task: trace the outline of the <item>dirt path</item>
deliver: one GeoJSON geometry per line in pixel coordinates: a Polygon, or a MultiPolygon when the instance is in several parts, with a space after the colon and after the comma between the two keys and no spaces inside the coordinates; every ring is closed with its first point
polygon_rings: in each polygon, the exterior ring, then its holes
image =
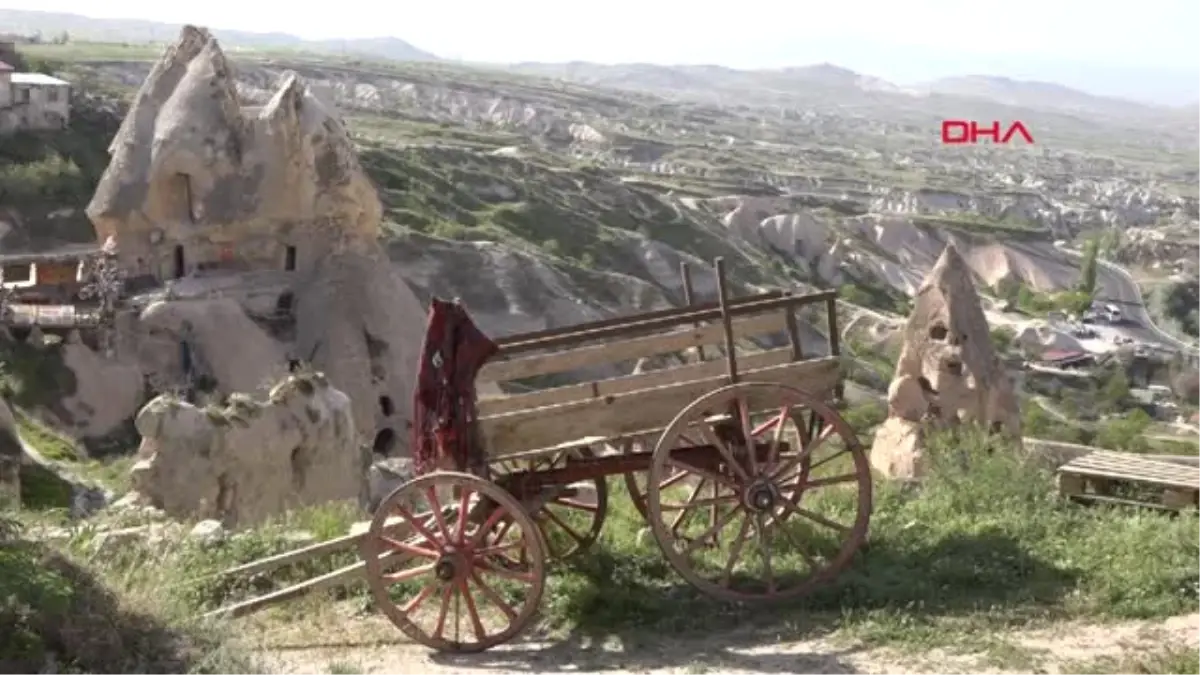
{"type": "Polygon", "coordinates": [[[352,617],[346,608],[325,610],[290,625],[273,619],[246,626],[266,664],[276,673],[468,673],[519,672],[703,673],[707,672],[740,673],[997,673],[1060,672],[1073,664],[1150,652],[1174,646],[1197,649],[1200,613],[1161,621],[1138,621],[1101,625],[1070,623],[988,636],[985,646],[960,652],[934,650],[918,653],[890,648],[868,647],[834,635],[792,640],[785,635],[736,631],[703,639],[676,639],[648,636],[638,644],[622,644],[616,637],[599,644],[570,639],[544,642],[525,641],[500,647],[483,654],[462,656],[437,654],[405,640],[388,622],[377,617],[352,617]]]}

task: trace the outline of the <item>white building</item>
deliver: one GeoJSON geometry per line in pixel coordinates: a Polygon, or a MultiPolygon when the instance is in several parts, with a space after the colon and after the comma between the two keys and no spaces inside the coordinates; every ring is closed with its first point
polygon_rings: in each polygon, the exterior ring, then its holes
{"type": "Polygon", "coordinates": [[[70,109],[70,84],[63,80],[39,73],[18,73],[8,64],[0,61],[0,134],[9,133],[21,129],[63,129],[68,125],[70,109]]]}

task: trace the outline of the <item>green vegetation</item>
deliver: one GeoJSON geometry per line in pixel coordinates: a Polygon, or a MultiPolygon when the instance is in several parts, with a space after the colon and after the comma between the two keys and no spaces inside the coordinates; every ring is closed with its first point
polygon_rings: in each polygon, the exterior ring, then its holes
{"type": "Polygon", "coordinates": [[[1080,292],[1090,297],[1094,295],[1096,286],[1098,269],[1097,270],[1100,243],[1097,238],[1090,238],[1084,243],[1080,269],[1080,280],[1078,286],[1080,292]]]}
{"type": "Polygon", "coordinates": [[[884,284],[863,279],[859,279],[852,283],[845,283],[838,288],[838,293],[840,298],[852,304],[882,312],[903,315],[910,314],[912,307],[911,298],[884,284]]]}
{"type": "MultiPolygon", "coordinates": [[[[37,672],[51,659],[62,672],[195,672],[200,673],[263,672],[234,641],[229,630],[196,620],[197,611],[262,588],[264,584],[286,584],[354,561],[355,552],[282,570],[268,579],[243,580],[214,578],[214,574],[234,564],[293,549],[299,531],[323,541],[344,534],[358,512],[349,505],[334,504],[295,512],[256,528],[250,536],[234,537],[214,546],[180,536],[187,529],[180,525],[166,543],[145,540],[149,533],[116,542],[89,526],[75,527],[69,540],[53,547],[20,539],[21,530],[57,524],[57,512],[22,513],[23,527],[9,515],[4,522],[11,526],[7,538],[0,537],[0,660],[3,672],[37,672]]],[[[128,527],[163,527],[130,521],[128,527]]]]}
{"type": "Polygon", "coordinates": [[[1200,281],[1192,279],[1186,281],[1174,282],[1156,287],[1147,294],[1147,305],[1152,315],[1159,321],[1169,327],[1175,327],[1179,333],[1192,338],[1200,337],[1200,281]]]}
{"type": "MultiPolygon", "coordinates": [[[[870,548],[861,552],[846,572],[796,606],[769,609],[717,605],[681,580],[656,548],[638,537],[644,524],[616,479],[604,533],[591,552],[552,570],[543,607],[543,629],[600,644],[615,637],[630,646],[645,643],[647,635],[727,630],[731,625],[784,629],[792,636],[833,629],[870,644],[922,649],[953,646],[992,649],[995,630],[1062,619],[1155,618],[1190,612],[1196,601],[1196,560],[1200,538],[1193,519],[1074,505],[1056,498],[1052,472],[1027,463],[1000,440],[971,427],[934,434],[929,445],[930,476],[921,490],[911,494],[877,482],[870,548]]],[[[1,641],[0,661],[8,670],[35,671],[51,654],[67,672],[256,672],[233,636],[187,617],[354,562],[354,551],[247,579],[213,576],[222,569],[296,547],[295,533],[302,530],[323,541],[342,534],[358,513],[348,504],[298,511],[219,543],[203,543],[176,535],[150,542],[138,538],[113,546],[100,531],[85,526],[56,548],[30,543],[0,546],[0,598],[0,626],[19,638],[1,641]]],[[[813,492],[808,508],[843,519],[851,508],[849,492],[813,492]]],[[[845,411],[855,427],[865,431],[884,418],[881,404],[870,402],[845,411]]],[[[330,592],[329,599],[367,602],[361,586],[330,592]]],[[[797,560],[785,555],[776,559],[776,575],[785,575],[797,560]]],[[[52,513],[22,515],[30,525],[52,522],[52,513]]],[[[287,621],[303,621],[303,614],[292,613],[287,621]]]]}
{"type": "Polygon", "coordinates": [[[503,242],[520,249],[545,254],[580,267],[628,274],[640,278],[651,279],[641,255],[633,254],[649,237],[707,260],[724,255],[735,278],[756,284],[765,281],[766,256],[734,247],[721,231],[683,210],[675,209],[649,190],[623,183],[602,169],[586,166],[570,172],[549,163],[550,159],[497,156],[448,147],[393,148],[368,142],[362,149],[362,164],[379,188],[393,235],[409,230],[446,239],[503,242]]]}
{"type": "Polygon", "coordinates": [[[1006,279],[992,289],[996,296],[1007,301],[1022,312],[1033,315],[1040,315],[1053,311],[1081,314],[1090,307],[1093,299],[1092,293],[1079,290],[1071,290],[1054,293],[1040,293],[1018,280],[1006,279]]]}
{"type": "MultiPolygon", "coordinates": [[[[87,96],[78,95],[73,99],[72,116],[67,129],[36,131],[17,131],[0,143],[0,203],[13,206],[40,205],[53,202],[57,207],[85,205],[109,160],[107,148],[119,125],[119,118],[94,106],[87,96]]],[[[51,71],[55,66],[47,64],[42,67],[51,71]]]]}

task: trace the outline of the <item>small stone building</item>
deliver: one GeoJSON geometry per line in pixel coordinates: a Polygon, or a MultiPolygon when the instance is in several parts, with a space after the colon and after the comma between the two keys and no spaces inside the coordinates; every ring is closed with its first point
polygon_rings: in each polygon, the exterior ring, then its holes
{"type": "Polygon", "coordinates": [[[50,130],[67,128],[70,116],[70,83],[42,73],[19,73],[6,62],[0,61],[0,133],[11,133],[18,130],[50,130]]]}

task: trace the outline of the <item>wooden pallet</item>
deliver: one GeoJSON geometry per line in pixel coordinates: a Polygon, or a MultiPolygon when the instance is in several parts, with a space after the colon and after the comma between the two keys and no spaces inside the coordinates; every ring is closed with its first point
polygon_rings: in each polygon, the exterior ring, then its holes
{"type": "Polygon", "coordinates": [[[1104,450],[1097,450],[1074,459],[1058,468],[1058,484],[1060,494],[1072,500],[1105,503],[1145,506],[1176,511],[1196,507],[1200,502],[1200,472],[1195,468],[1157,459],[1152,456],[1104,450]],[[1138,494],[1152,494],[1157,497],[1132,499],[1112,495],[1114,488],[1120,485],[1139,487],[1138,494]]]}

